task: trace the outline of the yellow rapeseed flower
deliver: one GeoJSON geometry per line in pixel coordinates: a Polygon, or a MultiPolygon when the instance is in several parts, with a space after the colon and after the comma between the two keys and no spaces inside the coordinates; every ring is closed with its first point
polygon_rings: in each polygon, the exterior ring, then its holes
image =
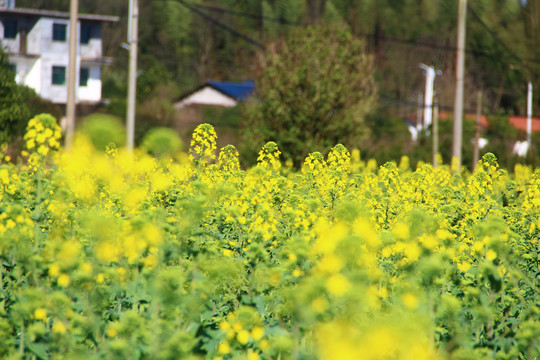
{"type": "Polygon", "coordinates": [[[413,310],[417,308],[419,304],[419,300],[417,296],[411,292],[407,292],[402,295],[401,300],[404,305],[408,308],[413,310]]]}
{"type": "Polygon", "coordinates": [[[253,328],[251,334],[254,340],[257,341],[261,339],[264,335],[265,332],[264,327],[261,326],[257,326],[253,328]]]}
{"type": "Polygon", "coordinates": [[[39,308],[34,311],[34,317],[36,320],[40,320],[45,321],[47,320],[47,313],[45,309],[43,308],[39,308]]]}
{"type": "Polygon", "coordinates": [[[49,276],[55,277],[59,276],[60,272],[60,268],[58,264],[52,264],[49,268],[48,275],[49,273],[49,276]]]}
{"type": "Polygon", "coordinates": [[[247,344],[250,338],[250,333],[246,330],[241,330],[237,335],[236,337],[239,343],[243,345],[247,344]]]}
{"type": "Polygon", "coordinates": [[[497,258],[497,254],[494,250],[490,249],[489,249],[486,254],[486,258],[488,261],[492,261],[496,259],[497,258]]]}
{"type": "Polygon", "coordinates": [[[223,354],[228,354],[230,351],[230,346],[227,342],[223,342],[218,345],[218,353],[223,354]]]}
{"type": "Polygon", "coordinates": [[[70,283],[70,279],[69,275],[65,274],[61,274],[58,278],[57,282],[59,286],[65,287],[69,286],[70,283]]]}
{"type": "Polygon", "coordinates": [[[53,324],[52,330],[54,333],[61,334],[65,334],[67,329],[66,330],[66,326],[63,323],[59,321],[55,321],[54,326],[53,324]]]}
{"type": "Polygon", "coordinates": [[[345,294],[349,290],[351,286],[349,281],[344,275],[340,274],[335,274],[329,278],[326,282],[326,287],[328,291],[332,294],[336,296],[341,296],[345,294]]]}
{"type": "Polygon", "coordinates": [[[328,302],[325,298],[321,297],[317,297],[311,302],[311,306],[314,311],[318,313],[321,313],[327,310],[329,306],[329,304],[328,302]]]}

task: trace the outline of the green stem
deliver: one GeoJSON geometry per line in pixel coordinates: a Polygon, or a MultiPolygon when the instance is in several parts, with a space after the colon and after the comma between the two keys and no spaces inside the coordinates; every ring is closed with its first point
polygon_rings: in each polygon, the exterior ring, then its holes
{"type": "MultiPolygon", "coordinates": [[[[40,210],[39,208],[41,203],[42,189],[42,168],[40,167],[37,172],[37,185],[35,202],[34,207],[34,212],[39,212],[40,210]]],[[[34,251],[37,251],[39,247],[39,240],[40,234],[39,219],[35,219],[34,230],[34,251]]],[[[40,216],[41,218],[41,213],[40,216]]]]}
{"type": "Polygon", "coordinates": [[[20,337],[19,350],[20,354],[24,354],[25,350],[25,331],[24,320],[22,320],[20,337]]]}

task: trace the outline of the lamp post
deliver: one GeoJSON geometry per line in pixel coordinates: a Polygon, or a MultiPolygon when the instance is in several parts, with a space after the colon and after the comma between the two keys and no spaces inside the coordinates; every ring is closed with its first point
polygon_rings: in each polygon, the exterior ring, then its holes
{"type": "Polygon", "coordinates": [[[420,132],[420,130],[426,130],[432,122],[433,104],[433,86],[436,73],[435,69],[432,67],[424,64],[420,64],[419,67],[424,70],[426,75],[426,79],[424,97],[424,104],[423,129],[422,128],[421,124],[417,124],[417,128],[420,132]]]}

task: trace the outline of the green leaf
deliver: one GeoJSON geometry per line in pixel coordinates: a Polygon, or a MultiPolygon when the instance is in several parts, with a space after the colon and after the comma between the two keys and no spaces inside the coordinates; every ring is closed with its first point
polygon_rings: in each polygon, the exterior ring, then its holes
{"type": "Polygon", "coordinates": [[[48,350],[48,346],[42,343],[25,343],[26,347],[40,359],[49,359],[48,350]]]}

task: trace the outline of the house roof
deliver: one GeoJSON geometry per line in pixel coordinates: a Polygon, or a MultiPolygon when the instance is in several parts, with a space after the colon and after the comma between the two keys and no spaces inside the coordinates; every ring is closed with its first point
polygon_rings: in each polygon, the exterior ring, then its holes
{"type": "MultiPolygon", "coordinates": [[[[489,125],[487,118],[485,115],[481,115],[480,120],[480,126],[484,127],[488,127],[489,125]]],[[[447,119],[452,117],[452,113],[443,112],[439,112],[439,118],[443,119],[447,119]]],[[[476,115],[474,114],[464,114],[464,119],[476,121],[476,115]]]]}
{"type": "Polygon", "coordinates": [[[246,80],[241,82],[230,82],[209,80],[196,88],[184,94],[174,101],[175,103],[180,105],[186,102],[189,102],[190,97],[196,96],[206,89],[212,89],[235,102],[244,100],[253,94],[256,87],[254,81],[250,80],[246,80]]]}
{"type": "MultiPolygon", "coordinates": [[[[509,116],[508,123],[518,130],[527,131],[527,116],[509,116]]],[[[540,132],[540,118],[536,117],[531,117],[531,132],[540,132]]],[[[489,123],[485,115],[482,115],[480,120],[480,125],[484,127],[488,127],[489,123]]],[[[445,113],[439,113],[439,118],[446,119],[452,116],[450,115],[452,114],[444,112],[445,113]]],[[[475,120],[476,115],[472,114],[465,114],[464,119],[475,120]]]]}
{"type": "MultiPolygon", "coordinates": [[[[0,8],[0,14],[11,14],[33,16],[45,17],[62,18],[69,18],[70,14],[68,12],[64,12],[48,10],[44,10],[21,8],[0,8]]],[[[81,20],[100,21],[115,22],[119,21],[119,17],[117,16],[102,15],[88,14],[78,14],[78,19],[81,20]]]]}
{"type": "Polygon", "coordinates": [[[236,100],[243,100],[249,97],[255,90],[255,85],[254,81],[250,80],[246,80],[242,82],[234,82],[212,81],[208,81],[207,84],[215,89],[236,100]]]}
{"type": "MultiPolygon", "coordinates": [[[[509,121],[509,123],[517,129],[523,131],[527,131],[527,116],[510,116],[509,121]]],[[[531,131],[534,132],[540,132],[540,118],[536,117],[532,117],[531,120],[531,131]]]]}

